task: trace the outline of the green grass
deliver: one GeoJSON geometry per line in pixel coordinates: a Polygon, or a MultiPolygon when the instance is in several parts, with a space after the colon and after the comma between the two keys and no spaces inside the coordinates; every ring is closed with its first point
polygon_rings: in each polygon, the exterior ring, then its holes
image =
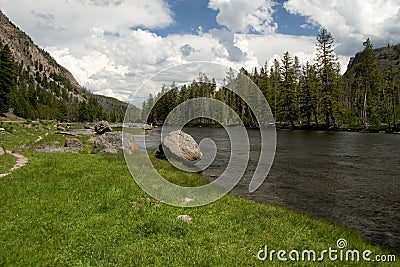
{"type": "MultiPolygon", "coordinates": [[[[321,251],[330,247],[335,248],[337,239],[346,238],[350,249],[371,250],[374,254],[388,254],[388,252],[366,242],[351,230],[295,213],[286,209],[253,202],[230,194],[210,205],[194,208],[182,208],[165,205],[151,198],[136,185],[126,166],[123,155],[91,154],[89,149],[79,154],[54,154],[38,153],[31,150],[23,152],[29,159],[29,164],[0,180],[0,226],[0,266],[270,266],[271,262],[261,262],[256,259],[257,252],[266,245],[272,249],[298,250],[311,249],[321,251]],[[194,221],[190,224],[175,219],[180,214],[190,215],[194,221]]],[[[186,174],[176,170],[166,161],[158,160],[152,157],[155,166],[172,181],[190,186],[208,183],[203,177],[197,174],[186,174]]],[[[322,263],[300,262],[296,266],[360,266],[357,262],[326,262],[322,263]]],[[[133,168],[135,176],[146,175],[147,171],[141,166],[145,155],[135,152],[137,166],[133,168]]],[[[62,137],[48,136],[43,142],[62,137]]],[[[282,262],[276,261],[271,265],[282,266],[282,262]]],[[[385,266],[396,266],[392,263],[385,266]]]]}
{"type": "Polygon", "coordinates": [[[16,162],[17,159],[13,156],[7,153],[6,153],[2,156],[0,156],[0,174],[6,172],[12,168],[16,162]]]}
{"type": "MultiPolygon", "coordinates": [[[[33,142],[37,139],[39,135],[43,136],[47,129],[42,128],[38,130],[34,128],[34,123],[32,128],[24,128],[23,125],[29,123],[11,123],[3,122],[2,126],[6,131],[0,132],[0,146],[8,150],[13,150],[25,144],[28,144],[33,142]]],[[[39,125],[41,124],[36,124],[39,125]]]]}

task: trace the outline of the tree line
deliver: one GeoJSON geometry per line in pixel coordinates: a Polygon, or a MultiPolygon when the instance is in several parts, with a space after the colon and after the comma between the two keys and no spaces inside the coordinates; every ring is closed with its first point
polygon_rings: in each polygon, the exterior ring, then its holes
{"type": "Polygon", "coordinates": [[[97,100],[89,92],[82,94],[61,76],[53,72],[47,73],[40,62],[36,60],[33,65],[26,65],[22,62],[16,62],[8,45],[3,46],[0,42],[0,114],[10,112],[22,118],[34,120],[35,119],[54,120],[73,122],[90,122],[105,119],[111,121],[122,120],[121,116],[112,111],[105,111],[97,100]]]}
{"type": "MultiPolygon", "coordinates": [[[[297,57],[292,57],[289,52],[285,53],[280,61],[275,59],[272,66],[268,67],[266,63],[260,70],[256,68],[250,72],[243,68],[236,77],[233,71],[229,70],[222,86],[217,88],[215,81],[202,74],[189,85],[183,85],[179,90],[174,82],[169,88],[164,85],[161,91],[155,96],[151,95],[142,105],[142,119],[149,123],[162,124],[169,113],[175,107],[189,99],[200,97],[214,98],[223,102],[231,107],[248,127],[258,127],[254,114],[243,100],[229,89],[229,84],[238,83],[239,75],[246,75],[258,86],[267,100],[273,113],[277,125],[282,127],[312,129],[339,129],[399,131],[400,100],[399,69],[395,69],[392,63],[383,68],[380,67],[376,53],[369,38],[363,43],[364,49],[361,53],[359,62],[342,76],[336,54],[333,35],[325,27],[317,35],[315,63],[301,64],[297,57]]],[[[207,124],[215,123],[204,118],[199,118],[196,123],[207,124]]],[[[400,46],[397,46],[397,59],[400,54],[400,46]]],[[[242,90],[247,91],[244,83],[242,90]]]]}

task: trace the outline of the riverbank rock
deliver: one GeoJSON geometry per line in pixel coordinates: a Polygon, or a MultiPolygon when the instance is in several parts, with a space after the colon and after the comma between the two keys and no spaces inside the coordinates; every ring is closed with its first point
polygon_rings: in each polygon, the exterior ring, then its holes
{"type": "Polygon", "coordinates": [[[84,147],[82,142],[78,139],[74,138],[68,138],[65,140],[65,144],[64,147],[69,148],[74,151],[77,152],[81,151],[84,147]]]}
{"type": "Polygon", "coordinates": [[[134,150],[137,146],[135,141],[134,136],[126,133],[118,132],[108,132],[98,138],[94,142],[94,150],[100,153],[111,153],[116,154],[125,151],[130,151],[134,150]]]}
{"type": "Polygon", "coordinates": [[[108,132],[112,132],[112,128],[111,127],[107,121],[104,120],[99,122],[95,125],[94,130],[97,134],[104,134],[108,132]]]}
{"type": "Polygon", "coordinates": [[[182,131],[178,130],[172,132],[163,140],[162,144],[167,153],[171,153],[175,157],[186,160],[192,161],[200,159],[202,156],[199,146],[192,136],[182,131]]]}
{"type": "Polygon", "coordinates": [[[144,124],[143,127],[144,130],[152,130],[153,129],[153,125],[152,124],[148,125],[150,124],[144,124]]]}

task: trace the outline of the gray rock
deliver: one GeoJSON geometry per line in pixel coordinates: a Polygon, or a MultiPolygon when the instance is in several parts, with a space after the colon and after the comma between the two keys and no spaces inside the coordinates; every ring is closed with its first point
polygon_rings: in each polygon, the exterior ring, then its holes
{"type": "Polygon", "coordinates": [[[26,128],[30,128],[28,129],[32,128],[32,124],[24,124],[23,127],[26,128]]]}
{"type": "Polygon", "coordinates": [[[142,128],[145,130],[152,130],[153,129],[153,125],[152,124],[148,125],[150,124],[144,124],[142,128]]]}
{"type": "Polygon", "coordinates": [[[78,139],[74,138],[68,138],[65,140],[65,144],[64,147],[69,148],[74,151],[77,152],[81,151],[84,147],[82,142],[78,139]]]}
{"type": "Polygon", "coordinates": [[[99,122],[95,125],[94,130],[97,134],[104,134],[108,132],[112,132],[112,128],[110,126],[108,122],[103,120],[99,122]]]}
{"type": "Polygon", "coordinates": [[[0,149],[0,156],[4,155],[4,150],[1,146],[0,149]]]}
{"type": "Polygon", "coordinates": [[[77,152],[71,149],[72,148],[57,146],[52,146],[45,144],[43,144],[38,146],[35,149],[35,151],[39,152],[52,153],[58,153],[73,152],[77,152]]]}
{"type": "Polygon", "coordinates": [[[170,133],[167,137],[165,137],[162,143],[167,153],[171,153],[175,157],[192,161],[200,159],[202,156],[199,146],[192,136],[188,134],[178,130],[179,131],[174,131],[170,133]]]}
{"type": "Polygon", "coordinates": [[[5,131],[5,129],[4,128],[0,128],[0,131],[5,131]]]}
{"type": "Polygon", "coordinates": [[[135,141],[134,136],[126,133],[118,132],[108,132],[98,138],[94,142],[94,150],[100,153],[111,153],[116,154],[125,151],[131,151],[135,149],[136,145],[135,141]]]}

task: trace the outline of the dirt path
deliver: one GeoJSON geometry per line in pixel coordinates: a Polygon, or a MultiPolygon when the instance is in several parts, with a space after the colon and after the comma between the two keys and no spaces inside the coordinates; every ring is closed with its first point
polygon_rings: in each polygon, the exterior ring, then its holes
{"type": "Polygon", "coordinates": [[[6,150],[5,152],[17,158],[17,161],[13,167],[5,173],[1,174],[0,173],[0,178],[4,177],[10,174],[16,170],[24,166],[28,162],[28,158],[22,155],[15,153],[10,152],[12,151],[6,150]]]}

